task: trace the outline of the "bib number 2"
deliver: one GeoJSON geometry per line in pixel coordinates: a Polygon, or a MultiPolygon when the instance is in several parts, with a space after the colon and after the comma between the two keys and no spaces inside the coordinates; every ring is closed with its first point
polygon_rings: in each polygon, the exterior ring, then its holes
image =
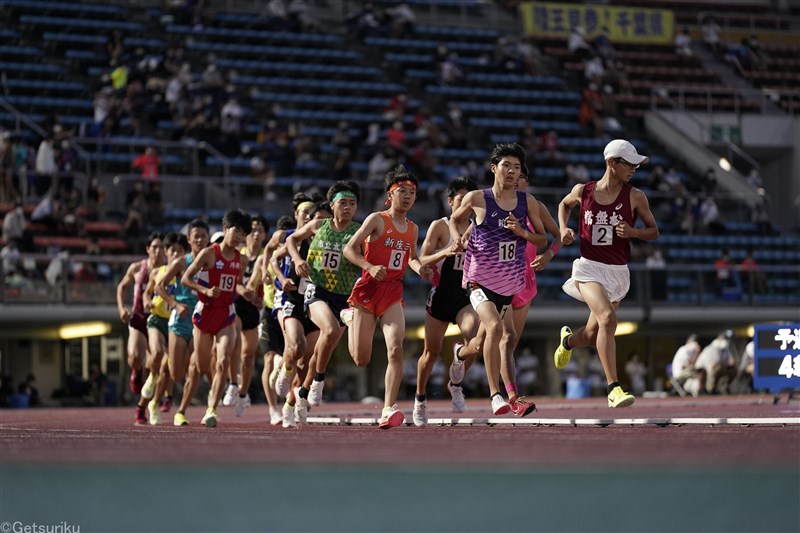
{"type": "Polygon", "coordinates": [[[608,246],[612,244],[613,238],[613,227],[610,225],[592,225],[592,245],[597,246],[608,246]]]}

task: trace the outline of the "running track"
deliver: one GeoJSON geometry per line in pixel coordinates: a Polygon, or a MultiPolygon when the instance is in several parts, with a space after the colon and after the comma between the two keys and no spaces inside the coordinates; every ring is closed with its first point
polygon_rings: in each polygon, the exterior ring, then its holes
{"type": "MultiPolygon", "coordinates": [[[[201,407],[189,408],[190,427],[133,427],[133,408],[3,410],[0,418],[0,533],[28,524],[69,525],[89,531],[800,531],[800,403],[784,398],[775,406],[771,396],[641,399],[630,409],[616,411],[605,408],[604,399],[577,400],[537,399],[539,410],[512,427],[513,417],[492,418],[486,401],[470,400],[467,413],[454,415],[446,402],[429,402],[429,417],[447,423],[421,428],[406,426],[384,431],[360,423],[378,416],[379,406],[359,404],[327,404],[313,410],[312,419],[329,421],[341,417],[355,425],[313,424],[293,430],[267,426],[265,405],[253,405],[242,419],[234,417],[231,408],[221,408],[219,428],[200,428],[201,407]],[[474,423],[451,423],[454,416],[474,423]]],[[[410,421],[411,403],[400,404],[410,421]]]]}

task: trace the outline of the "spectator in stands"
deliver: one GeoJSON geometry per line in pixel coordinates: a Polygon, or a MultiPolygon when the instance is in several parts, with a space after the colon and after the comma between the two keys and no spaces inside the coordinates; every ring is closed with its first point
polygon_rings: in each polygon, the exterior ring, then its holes
{"type": "Polygon", "coordinates": [[[579,109],[578,120],[579,125],[584,128],[591,127],[595,137],[600,137],[603,135],[602,114],[602,98],[598,90],[598,85],[594,82],[590,82],[582,94],[582,101],[579,109]]]}
{"type": "Polygon", "coordinates": [[[757,168],[753,167],[745,178],[748,184],[754,191],[758,191],[759,189],[763,188],[763,181],[757,168]]]}
{"type": "Polygon", "coordinates": [[[123,97],[128,84],[129,72],[127,65],[123,63],[114,60],[110,60],[109,64],[111,71],[109,76],[110,76],[111,85],[114,92],[118,97],[123,97]]]}
{"type": "Polygon", "coordinates": [[[699,229],[701,234],[722,234],[726,231],[720,220],[720,212],[714,196],[709,194],[704,197],[699,209],[699,229]]]}
{"type": "Polygon", "coordinates": [[[348,15],[347,20],[347,25],[355,34],[362,41],[365,37],[379,34],[383,25],[383,15],[376,11],[372,2],[365,2],[361,11],[348,15]]]}
{"type": "Polygon", "coordinates": [[[559,142],[557,132],[554,130],[550,130],[543,134],[541,138],[539,150],[539,155],[542,159],[549,160],[559,161],[563,160],[563,155],[559,150],[559,142]]]}
{"type": "Polygon", "coordinates": [[[688,27],[684,26],[680,32],[676,34],[674,39],[675,53],[680,56],[688,58],[694,56],[691,47],[692,39],[688,27]]]}
{"type": "Polygon", "coordinates": [[[36,185],[36,194],[40,197],[46,194],[52,187],[57,190],[57,183],[58,171],[54,147],[54,137],[49,133],[41,142],[37,151],[35,168],[37,176],[36,185]]]}
{"type": "Polygon", "coordinates": [[[392,97],[392,98],[383,111],[383,118],[388,121],[403,120],[408,104],[408,99],[406,93],[399,93],[392,97]]]}
{"type": "Polygon", "coordinates": [[[584,164],[578,164],[574,165],[568,162],[564,169],[568,187],[571,188],[580,183],[587,183],[590,179],[589,171],[584,164]]]}
{"type": "Polygon", "coordinates": [[[702,26],[702,32],[704,43],[710,51],[716,55],[720,53],[719,33],[722,29],[720,27],[712,17],[706,17],[702,26]]]}
{"type": "Polygon", "coordinates": [[[47,231],[53,234],[59,233],[62,227],[62,221],[65,214],[65,210],[60,193],[51,189],[44,195],[31,214],[31,221],[37,223],[43,224],[47,227],[47,231]]]}
{"type": "Polygon", "coordinates": [[[17,141],[16,137],[9,132],[5,131],[0,136],[0,202],[9,202],[16,198],[19,194],[15,185],[15,154],[17,141]]]}
{"type": "Polygon", "coordinates": [[[748,53],[750,61],[750,67],[755,70],[763,70],[767,69],[768,63],[768,58],[760,44],[758,37],[754,34],[751,34],[751,36],[743,41],[744,46],[748,49],[748,53]]]}
{"type": "Polygon", "coordinates": [[[591,56],[594,52],[594,51],[590,44],[585,39],[586,35],[583,26],[574,26],[569,34],[567,42],[567,50],[579,58],[583,58],[591,56]]]}
{"type": "Polygon", "coordinates": [[[663,301],[667,299],[667,279],[666,262],[660,248],[656,247],[652,247],[648,251],[645,261],[645,265],[648,270],[648,274],[650,278],[650,291],[653,299],[659,301],[663,301]]]}
{"type": "Polygon", "coordinates": [[[155,146],[147,146],[145,152],[139,155],[132,163],[133,168],[140,171],[142,179],[150,183],[158,182],[160,173],[159,169],[160,163],[155,146]]]}
{"type": "Polygon", "coordinates": [[[413,33],[416,22],[416,15],[407,2],[402,2],[394,7],[387,8],[385,12],[389,19],[389,23],[391,30],[392,37],[401,37],[409,35],[413,33]]]}
{"type": "Polygon", "coordinates": [[[706,372],[704,368],[697,368],[695,364],[700,353],[701,349],[700,345],[695,334],[691,334],[687,339],[684,345],[680,346],[674,355],[671,366],[671,380],[687,392],[695,396],[705,392],[706,376],[706,372]]]}
{"type": "Polygon", "coordinates": [[[230,96],[221,110],[220,117],[220,129],[222,136],[220,147],[224,154],[230,156],[234,156],[240,153],[240,146],[243,123],[244,111],[234,96],[230,96]]]}
{"type": "Polygon", "coordinates": [[[625,366],[625,371],[630,383],[631,393],[637,396],[641,396],[647,389],[646,382],[647,368],[641,360],[641,357],[638,352],[632,352],[629,354],[629,358],[625,366]]]}
{"type": "Polygon", "coordinates": [[[753,248],[748,246],[745,256],[739,265],[739,269],[741,273],[743,288],[746,292],[753,292],[759,294],[764,294],[768,292],[768,286],[767,277],[765,273],[761,271],[759,265],[753,255],[753,248]]]}
{"type": "Polygon", "coordinates": [[[108,37],[105,46],[106,51],[109,61],[113,60],[118,63],[122,62],[124,52],[123,35],[121,29],[115,28],[108,37]]]}
{"type": "Polygon", "coordinates": [[[403,123],[400,121],[394,121],[389,129],[388,129],[386,134],[388,146],[399,153],[405,153],[406,149],[406,134],[403,128],[403,123]]]}
{"type": "Polygon", "coordinates": [[[736,361],[731,344],[732,331],[728,330],[719,334],[712,342],[701,351],[695,363],[695,368],[705,370],[706,376],[706,392],[710,394],[727,394],[729,385],[737,373],[736,361]]]}
{"type": "Polygon", "coordinates": [[[539,76],[541,73],[541,52],[538,47],[534,44],[532,37],[523,34],[520,38],[516,46],[518,55],[522,61],[525,73],[532,76],[539,76]]]}
{"type": "Polygon", "coordinates": [[[729,249],[726,245],[721,251],[721,255],[714,261],[717,295],[726,299],[738,299],[741,294],[741,284],[739,279],[739,275],[731,261],[729,249]]]}
{"type": "Polygon", "coordinates": [[[663,183],[667,186],[664,190],[678,196],[686,196],[686,189],[683,183],[680,175],[674,167],[670,167],[667,172],[663,176],[663,183]]]}
{"type": "Polygon", "coordinates": [[[9,277],[21,272],[22,268],[20,248],[20,239],[13,238],[6,241],[6,245],[0,251],[0,261],[2,264],[2,273],[3,277],[9,277]]]}
{"type": "Polygon", "coordinates": [[[98,177],[92,177],[87,188],[86,197],[86,219],[93,221],[100,219],[105,218],[105,210],[104,206],[107,193],[106,188],[100,184],[98,177]]]}
{"type": "Polygon", "coordinates": [[[616,56],[616,52],[612,44],[610,36],[610,31],[608,27],[602,26],[601,31],[593,41],[592,44],[595,52],[604,60],[608,62],[613,62],[616,56]]]}
{"type": "Polygon", "coordinates": [[[439,65],[439,85],[453,85],[459,82],[465,76],[459,65],[459,58],[457,53],[453,52],[454,53],[448,53],[446,57],[439,65]]]}
{"type": "MultiPolygon", "coordinates": [[[[751,216],[751,221],[758,226],[758,231],[760,235],[773,235],[774,233],[772,225],[770,221],[767,207],[768,199],[763,193],[760,199],[754,204],[751,216]]],[[[800,201],[795,204],[800,206],[800,201]]]]}
{"type": "Polygon", "coordinates": [[[586,60],[584,63],[584,77],[587,82],[591,84],[595,84],[599,87],[602,83],[606,74],[605,66],[602,58],[598,55],[594,55],[586,60]]]}
{"type": "Polygon", "coordinates": [[[26,223],[23,202],[19,198],[15,200],[13,208],[6,213],[3,219],[2,234],[3,240],[8,243],[13,239],[22,240],[24,236],[26,223]]]}
{"type": "Polygon", "coordinates": [[[731,43],[724,47],[723,56],[723,60],[736,70],[738,74],[744,76],[746,70],[750,69],[750,63],[749,50],[746,44],[746,38],[743,38],[739,44],[731,43]]]}

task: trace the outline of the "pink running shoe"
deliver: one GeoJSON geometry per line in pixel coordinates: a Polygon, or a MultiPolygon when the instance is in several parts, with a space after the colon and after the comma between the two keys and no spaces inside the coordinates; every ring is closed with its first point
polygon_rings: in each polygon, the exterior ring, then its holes
{"type": "Polygon", "coordinates": [[[159,411],[163,413],[168,413],[171,409],[173,405],[173,402],[172,397],[168,396],[162,402],[159,408],[159,411]]]}
{"type": "Polygon", "coordinates": [[[516,396],[510,400],[511,409],[514,415],[518,417],[524,417],[537,410],[535,403],[528,401],[522,396],[516,396]]]}
{"type": "Polygon", "coordinates": [[[145,413],[145,407],[141,407],[137,406],[136,409],[135,421],[135,425],[148,425],[148,420],[145,413]]]}

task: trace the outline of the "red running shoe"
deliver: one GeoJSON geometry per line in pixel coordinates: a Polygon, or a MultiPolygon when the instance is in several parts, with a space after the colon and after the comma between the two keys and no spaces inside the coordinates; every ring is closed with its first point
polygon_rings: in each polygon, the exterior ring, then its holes
{"type": "Polygon", "coordinates": [[[148,421],[145,412],[145,407],[141,407],[137,406],[136,408],[135,425],[148,425],[148,421]]]}
{"type": "Polygon", "coordinates": [[[512,412],[518,417],[524,417],[537,410],[536,406],[533,402],[527,401],[524,397],[520,396],[516,396],[510,400],[511,408],[512,412]]]}
{"type": "Polygon", "coordinates": [[[168,413],[171,409],[173,405],[173,401],[171,396],[167,396],[162,402],[159,408],[159,411],[163,413],[168,413]]]}
{"type": "Polygon", "coordinates": [[[131,392],[135,395],[140,395],[143,385],[143,372],[141,368],[139,369],[131,369],[130,388],[131,392]]]}

